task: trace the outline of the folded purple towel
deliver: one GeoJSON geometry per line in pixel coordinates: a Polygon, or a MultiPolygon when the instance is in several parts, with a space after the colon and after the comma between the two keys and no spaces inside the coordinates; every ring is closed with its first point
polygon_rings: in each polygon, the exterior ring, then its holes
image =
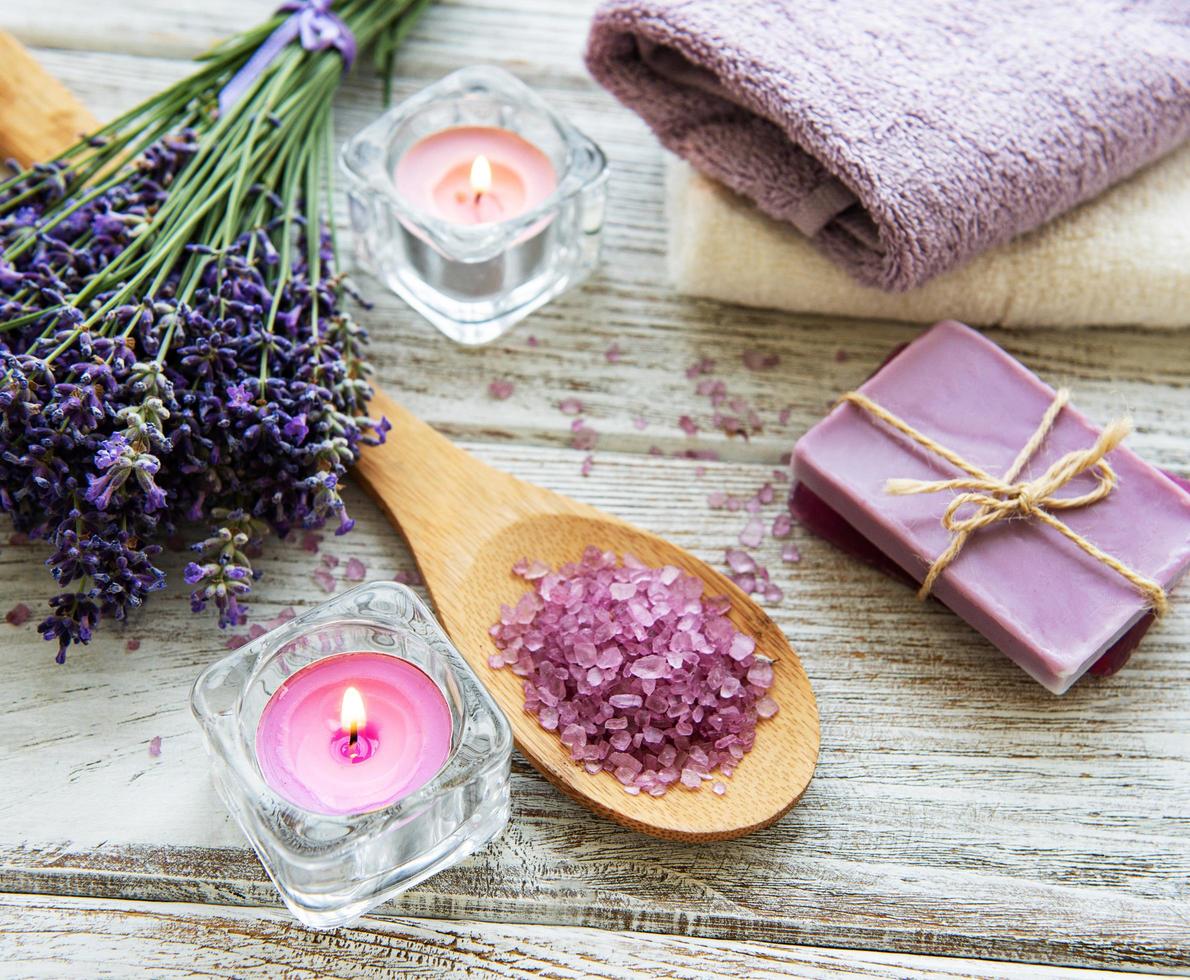
{"type": "Polygon", "coordinates": [[[771,216],[792,223],[864,283],[892,290],[908,289],[1073,207],[1175,147],[1190,135],[1190,1],[1178,0],[933,0],[928,4],[856,0],[605,0],[594,20],[586,59],[595,78],[648,122],[664,144],[702,171],[752,199],[771,216]]]}

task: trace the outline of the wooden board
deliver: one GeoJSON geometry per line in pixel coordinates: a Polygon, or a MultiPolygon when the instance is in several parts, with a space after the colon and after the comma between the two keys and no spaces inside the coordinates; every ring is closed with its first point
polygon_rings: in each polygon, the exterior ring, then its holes
{"type": "MultiPolygon", "coordinates": [[[[1185,603],[1153,631],[1126,671],[1112,680],[1089,679],[1055,700],[954,617],[798,532],[801,564],[784,566],[771,539],[762,551],[787,598],[770,612],[795,644],[820,702],[823,754],[805,800],[776,826],[732,844],[693,846],[652,841],[597,819],[562,797],[520,761],[514,763],[514,819],[502,841],[381,911],[386,924],[399,915],[547,925],[609,963],[610,953],[573,929],[631,930],[727,942],[762,942],[1072,965],[1190,969],[1190,608],[1185,603]]],[[[363,283],[378,307],[368,315],[381,382],[413,410],[493,464],[596,505],[718,562],[741,530],[743,517],[705,506],[711,490],[751,495],[837,393],[857,383],[916,328],[738,309],[676,297],[666,286],[660,152],[641,123],[589,83],[579,61],[589,2],[474,0],[435,7],[401,60],[400,96],[463,64],[495,59],[523,77],[604,145],[614,163],[604,269],[591,284],[553,304],[492,348],[456,349],[371,282],[363,283]],[[766,430],[748,443],[704,434],[689,441],[677,426],[684,413],[706,428],[710,410],[682,369],[702,356],[763,415],[766,430]],[[560,400],[581,398],[600,437],[593,473],[583,479],[560,400]],[[716,449],[725,461],[707,464],[648,455],[654,445],[669,455],[692,447],[716,449]],[[753,374],[740,361],[750,348],[780,354],[776,369],[753,374]],[[496,377],[515,382],[513,397],[494,403],[486,387],[496,377]],[[614,342],[624,353],[616,364],[604,356],[614,342]]],[[[0,626],[6,674],[0,695],[0,889],[53,895],[257,906],[277,898],[214,794],[185,696],[198,671],[221,653],[224,636],[189,610],[177,584],[121,631],[107,630],[59,669],[32,627],[0,626]],[[149,757],[148,740],[160,735],[162,756],[149,757]]],[[[178,58],[272,9],[270,2],[117,0],[99,13],[85,0],[42,5],[0,0],[0,27],[41,45],[40,60],[104,118],[187,71],[178,58]]],[[[1138,425],[1130,444],[1156,464],[1190,474],[1190,335],[1121,330],[992,332],[992,337],[1051,382],[1071,385],[1079,406],[1100,421],[1129,409],[1138,425]]],[[[309,556],[291,544],[269,550],[253,613],[258,622],[321,599],[309,556]]],[[[348,498],[360,526],[327,546],[340,557],[358,556],[377,578],[411,567],[406,549],[357,491],[348,498]]],[[[0,615],[19,600],[37,608],[53,591],[39,548],[6,545],[0,532],[0,615]]],[[[379,81],[365,74],[347,82],[337,124],[344,135],[378,111],[379,81]]],[[[167,566],[175,583],[185,556],[170,554],[167,566]]],[[[236,909],[195,913],[235,918],[236,909]]]]}

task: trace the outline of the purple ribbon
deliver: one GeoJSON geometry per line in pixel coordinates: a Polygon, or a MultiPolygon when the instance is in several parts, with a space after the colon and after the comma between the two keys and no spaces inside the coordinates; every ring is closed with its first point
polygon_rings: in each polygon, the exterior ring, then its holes
{"type": "Polygon", "coordinates": [[[290,0],[278,8],[278,13],[291,12],[290,16],[278,26],[220,92],[218,100],[220,115],[225,114],[232,105],[240,99],[269,65],[287,45],[300,37],[302,47],[309,52],[338,49],[344,61],[344,71],[350,68],[356,55],[357,45],[353,33],[342,19],[331,11],[334,0],[290,0]]]}

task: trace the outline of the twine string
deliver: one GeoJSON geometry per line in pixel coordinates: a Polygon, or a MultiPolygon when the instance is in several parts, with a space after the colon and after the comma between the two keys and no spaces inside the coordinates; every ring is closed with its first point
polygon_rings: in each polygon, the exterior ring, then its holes
{"type": "Polygon", "coordinates": [[[941,573],[952,563],[975,532],[1009,518],[1036,519],[1054,529],[1093,558],[1121,576],[1146,598],[1159,617],[1168,610],[1168,596],[1158,583],[1132,569],[1069,527],[1052,512],[1090,506],[1106,498],[1117,485],[1117,475],[1104,457],[1121,444],[1132,429],[1129,420],[1119,419],[1107,426],[1089,448],[1069,452],[1055,461],[1044,473],[1029,481],[1018,480],[1021,472],[1043,444],[1071,393],[1061,388],[1048,407],[1039,424],[1002,477],[992,476],[856,390],[845,394],[838,401],[850,403],[909,438],[918,445],[968,475],[944,480],[889,479],[885,491],[895,495],[929,494],[947,491],[958,491],[942,514],[941,523],[951,536],[948,546],[932,563],[917,595],[926,599],[941,573]],[[1076,496],[1058,497],[1057,492],[1082,473],[1091,473],[1096,480],[1094,488],[1076,496]],[[959,515],[967,507],[975,507],[968,517],[959,515]]]}

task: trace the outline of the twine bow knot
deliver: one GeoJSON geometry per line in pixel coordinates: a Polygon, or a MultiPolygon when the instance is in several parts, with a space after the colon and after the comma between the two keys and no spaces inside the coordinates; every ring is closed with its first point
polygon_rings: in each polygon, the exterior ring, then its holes
{"type": "Polygon", "coordinates": [[[1116,420],[1106,427],[1090,447],[1064,454],[1033,480],[1019,481],[1020,473],[1041,446],[1071,394],[1061,388],[1047,409],[1037,428],[1002,478],[992,476],[927,436],[859,392],[851,392],[841,398],[906,435],[916,443],[950,463],[968,476],[944,480],[889,479],[885,488],[889,494],[906,495],[958,491],[942,514],[941,523],[952,536],[947,548],[932,563],[918,593],[920,599],[929,595],[938,577],[958,555],[972,534],[1003,519],[1038,519],[1060,533],[1092,557],[1121,575],[1146,597],[1158,615],[1165,613],[1168,603],[1163,587],[1104,552],[1061,520],[1053,512],[1090,506],[1106,498],[1116,487],[1117,475],[1105,457],[1125,439],[1132,427],[1126,419],[1116,420]],[[1057,493],[1083,472],[1095,476],[1095,486],[1082,494],[1058,497],[1057,493]],[[975,510],[965,516],[959,513],[970,506],[975,510]]]}

